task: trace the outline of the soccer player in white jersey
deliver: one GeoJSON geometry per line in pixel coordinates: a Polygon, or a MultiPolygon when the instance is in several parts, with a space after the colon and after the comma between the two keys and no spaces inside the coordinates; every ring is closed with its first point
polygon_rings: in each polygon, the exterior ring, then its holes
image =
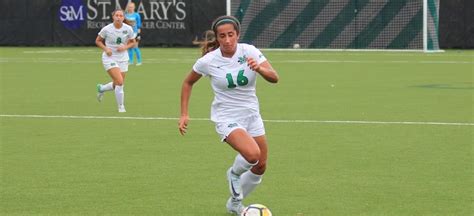
{"type": "Polygon", "coordinates": [[[210,77],[211,85],[215,95],[211,108],[211,119],[215,124],[217,132],[223,141],[227,142],[230,146],[238,152],[233,164],[227,171],[227,176],[231,197],[227,200],[226,207],[229,212],[240,215],[244,207],[242,200],[260,183],[266,168],[268,146],[266,141],[264,125],[259,110],[259,104],[256,94],[256,84],[257,74],[272,83],[278,83],[279,77],[277,73],[259,50],[254,46],[238,42],[240,34],[240,23],[234,16],[223,16],[216,19],[211,26],[217,40],[208,43],[204,43],[203,56],[197,60],[192,69],[183,82],[181,96],[181,116],[179,122],[179,131],[183,136],[186,132],[189,121],[188,106],[193,85],[203,76],[210,77]]]}
{"type": "Polygon", "coordinates": [[[128,69],[129,56],[128,55],[127,50],[135,45],[134,34],[132,27],[124,23],[124,11],[119,9],[112,13],[113,21],[114,22],[102,28],[97,37],[95,42],[97,46],[103,50],[102,57],[103,66],[112,79],[112,82],[105,84],[97,84],[97,98],[99,102],[102,101],[105,92],[114,90],[119,112],[126,112],[124,104],[124,81],[126,73],[128,69]]]}

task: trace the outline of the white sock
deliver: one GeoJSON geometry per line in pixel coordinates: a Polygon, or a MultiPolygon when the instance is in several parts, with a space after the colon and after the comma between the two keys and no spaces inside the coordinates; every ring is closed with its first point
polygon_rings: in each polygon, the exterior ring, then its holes
{"type": "Polygon", "coordinates": [[[232,172],[237,175],[239,176],[245,172],[249,170],[255,165],[259,162],[258,161],[254,164],[249,163],[241,154],[238,154],[236,157],[232,166],[232,172]]]}
{"type": "Polygon", "coordinates": [[[115,86],[115,94],[117,105],[120,106],[124,105],[124,94],[123,85],[121,86],[115,86]]]}
{"type": "Polygon", "coordinates": [[[113,86],[113,82],[109,82],[109,83],[102,85],[101,84],[101,89],[99,90],[103,92],[107,91],[110,91],[114,89],[113,86]]]}
{"type": "Polygon", "coordinates": [[[241,175],[241,181],[240,181],[243,194],[243,198],[244,198],[250,194],[256,187],[257,186],[261,183],[263,175],[259,175],[255,174],[249,170],[241,175]]]}

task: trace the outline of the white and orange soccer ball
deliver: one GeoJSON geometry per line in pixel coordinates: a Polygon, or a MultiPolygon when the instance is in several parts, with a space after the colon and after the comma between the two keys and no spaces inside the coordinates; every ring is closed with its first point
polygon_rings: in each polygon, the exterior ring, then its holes
{"type": "Polygon", "coordinates": [[[265,206],[261,204],[251,204],[245,208],[241,214],[241,216],[272,216],[272,214],[270,210],[265,206]]]}

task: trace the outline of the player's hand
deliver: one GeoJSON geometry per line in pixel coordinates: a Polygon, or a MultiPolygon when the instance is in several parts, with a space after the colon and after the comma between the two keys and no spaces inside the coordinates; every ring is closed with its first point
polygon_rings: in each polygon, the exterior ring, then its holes
{"type": "Polygon", "coordinates": [[[111,56],[112,54],[112,50],[111,49],[107,47],[105,51],[105,53],[108,55],[106,56],[111,56]]]}
{"type": "Polygon", "coordinates": [[[260,68],[260,66],[255,59],[254,59],[250,57],[248,57],[247,60],[247,64],[251,70],[252,69],[254,71],[258,72],[260,68]]]}
{"type": "Polygon", "coordinates": [[[181,116],[178,124],[179,128],[179,133],[180,131],[181,135],[185,135],[185,134],[187,131],[187,127],[189,119],[189,116],[181,116]]]}
{"type": "Polygon", "coordinates": [[[117,49],[117,51],[122,52],[127,50],[126,46],[122,45],[120,45],[117,49]]]}

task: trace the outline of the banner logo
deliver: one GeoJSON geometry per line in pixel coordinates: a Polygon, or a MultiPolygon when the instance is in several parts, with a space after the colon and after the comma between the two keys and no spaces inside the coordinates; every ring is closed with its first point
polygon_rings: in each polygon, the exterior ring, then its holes
{"type": "MultiPolygon", "coordinates": [[[[179,30],[186,30],[189,22],[186,18],[187,18],[189,10],[187,7],[186,1],[182,0],[143,0],[139,1],[132,1],[136,3],[136,12],[139,13],[142,19],[142,29],[179,30]]],[[[126,9],[126,4],[132,0],[86,0],[87,14],[83,17],[87,19],[86,29],[99,29],[112,22],[111,12],[116,9],[126,9]]]]}
{"type": "MultiPolygon", "coordinates": [[[[58,18],[65,28],[73,30],[82,28],[89,29],[100,29],[112,22],[111,12],[116,9],[125,9],[127,4],[130,0],[62,0],[58,12],[58,18]]],[[[141,0],[136,5],[136,12],[139,13],[142,19],[142,29],[181,30],[186,30],[188,25],[187,18],[189,10],[185,0],[141,0]]]]}
{"type": "Polygon", "coordinates": [[[61,0],[61,6],[60,4],[58,15],[60,20],[66,28],[71,29],[76,29],[80,28],[82,24],[86,21],[87,15],[87,10],[86,6],[82,3],[82,0],[61,0]]]}

